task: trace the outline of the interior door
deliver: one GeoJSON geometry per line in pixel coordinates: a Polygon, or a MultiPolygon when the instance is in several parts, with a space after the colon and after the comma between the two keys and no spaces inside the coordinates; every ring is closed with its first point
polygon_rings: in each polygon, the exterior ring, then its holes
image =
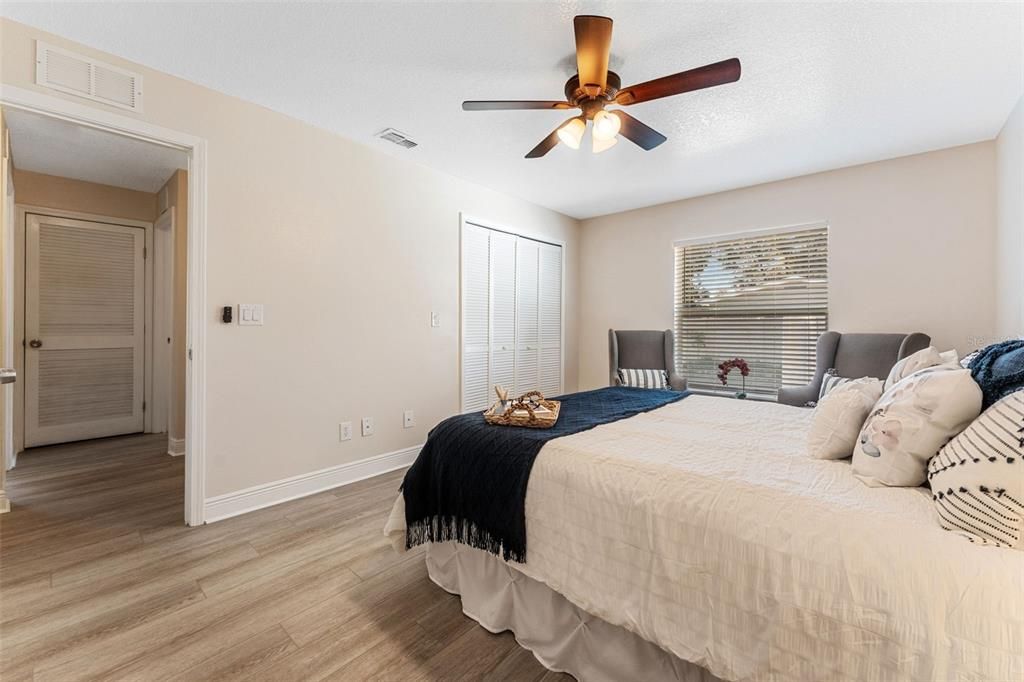
{"type": "Polygon", "coordinates": [[[29,215],[26,227],[26,400],[25,447],[143,431],[144,361],[144,229],[55,217],[29,215]]]}

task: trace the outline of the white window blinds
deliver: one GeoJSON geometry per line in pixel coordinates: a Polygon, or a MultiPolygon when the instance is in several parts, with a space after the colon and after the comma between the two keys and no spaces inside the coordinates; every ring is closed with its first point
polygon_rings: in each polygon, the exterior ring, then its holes
{"type": "MultiPolygon", "coordinates": [[[[692,389],[725,390],[717,376],[719,363],[739,356],[751,366],[745,389],[750,395],[774,396],[780,386],[806,384],[814,374],[816,339],[828,326],[828,226],[818,226],[711,241],[688,241],[675,244],[675,312],[676,364],[692,389]]],[[[729,391],[737,390],[741,379],[736,369],[729,374],[729,391]]]]}
{"type": "Polygon", "coordinates": [[[562,248],[558,246],[467,223],[464,224],[462,239],[462,411],[484,410],[494,401],[493,386],[500,383],[515,397],[530,390],[539,390],[547,396],[559,395],[562,389],[562,248]]]}

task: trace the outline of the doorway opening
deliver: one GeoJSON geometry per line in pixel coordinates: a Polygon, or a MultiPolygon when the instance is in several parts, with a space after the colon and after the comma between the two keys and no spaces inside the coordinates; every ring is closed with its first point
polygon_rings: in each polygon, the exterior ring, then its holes
{"type": "MultiPolygon", "coordinates": [[[[87,110],[50,97],[6,91],[2,108],[7,186],[5,191],[3,273],[10,286],[3,290],[3,335],[12,339],[0,351],[10,358],[18,380],[3,393],[4,433],[2,472],[42,458],[55,450],[92,452],[123,449],[126,436],[134,449],[157,450],[162,456],[182,457],[184,517],[189,526],[202,523],[202,479],[188,443],[197,443],[194,394],[198,388],[192,360],[199,331],[191,321],[195,303],[190,301],[204,266],[189,262],[190,252],[196,252],[189,217],[203,214],[189,208],[190,189],[199,185],[189,175],[205,157],[203,141],[121,117],[87,110]]],[[[53,462],[68,462],[68,457],[52,457],[53,462]]]]}

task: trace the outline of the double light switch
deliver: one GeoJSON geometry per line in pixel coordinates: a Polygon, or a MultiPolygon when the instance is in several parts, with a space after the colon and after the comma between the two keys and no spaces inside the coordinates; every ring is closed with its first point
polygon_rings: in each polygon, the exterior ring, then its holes
{"type": "Polygon", "coordinates": [[[264,309],[263,304],[239,304],[239,325],[248,326],[262,326],[264,321],[264,309]]]}

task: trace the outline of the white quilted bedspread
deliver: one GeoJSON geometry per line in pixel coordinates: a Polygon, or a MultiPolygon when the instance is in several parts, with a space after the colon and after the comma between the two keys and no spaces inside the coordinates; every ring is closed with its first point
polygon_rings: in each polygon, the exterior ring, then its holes
{"type": "MultiPolygon", "coordinates": [[[[869,488],[852,477],[849,462],[813,460],[804,453],[811,411],[770,403],[691,396],[676,404],[547,443],[538,457],[531,474],[526,503],[528,562],[515,567],[564,595],[576,605],[726,679],[869,680],[1024,680],[1024,552],[976,545],[939,527],[927,489],[869,488]]],[[[385,530],[400,545],[404,543],[404,510],[400,496],[385,530]]]]}

